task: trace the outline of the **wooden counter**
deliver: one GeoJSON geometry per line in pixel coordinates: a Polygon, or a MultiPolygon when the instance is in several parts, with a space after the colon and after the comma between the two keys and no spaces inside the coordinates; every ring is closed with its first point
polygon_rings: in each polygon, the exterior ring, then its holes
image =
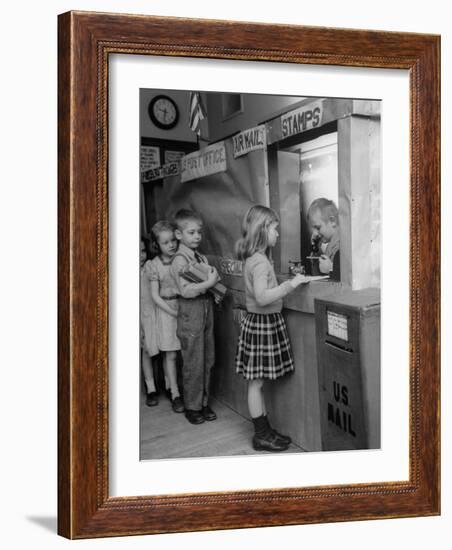
{"type": "MultiPolygon", "coordinates": [[[[283,308],[310,314],[314,314],[314,298],[323,298],[335,294],[343,292],[347,287],[341,283],[324,279],[326,280],[315,281],[301,285],[290,294],[284,298],[283,304],[283,308]]],[[[222,282],[229,290],[237,307],[241,307],[245,308],[244,284],[242,276],[222,275],[222,282]]],[[[277,275],[278,281],[281,283],[290,279],[289,275],[277,275]]]]}

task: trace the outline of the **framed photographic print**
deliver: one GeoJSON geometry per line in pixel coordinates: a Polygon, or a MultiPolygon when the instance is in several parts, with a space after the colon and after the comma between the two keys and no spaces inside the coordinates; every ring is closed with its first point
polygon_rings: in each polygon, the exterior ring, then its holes
{"type": "Polygon", "coordinates": [[[69,12],[59,18],[59,534],[75,538],[265,526],[439,514],[439,40],[438,36],[94,13],[69,12]]]}

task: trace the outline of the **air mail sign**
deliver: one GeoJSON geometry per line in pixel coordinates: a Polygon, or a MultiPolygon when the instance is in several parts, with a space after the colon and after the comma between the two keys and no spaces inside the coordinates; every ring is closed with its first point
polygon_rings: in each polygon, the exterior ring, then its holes
{"type": "Polygon", "coordinates": [[[184,156],[181,160],[181,181],[184,182],[221,172],[226,171],[226,152],[224,141],[208,146],[201,150],[184,156]]]}
{"type": "Polygon", "coordinates": [[[314,128],[321,126],[322,122],[323,112],[322,101],[318,101],[307,104],[295,110],[288,112],[281,116],[281,129],[283,138],[289,137],[314,128]]]}
{"type": "Polygon", "coordinates": [[[252,151],[264,149],[266,145],[266,130],[265,125],[260,125],[260,126],[243,131],[233,137],[233,153],[235,159],[252,151]]]}

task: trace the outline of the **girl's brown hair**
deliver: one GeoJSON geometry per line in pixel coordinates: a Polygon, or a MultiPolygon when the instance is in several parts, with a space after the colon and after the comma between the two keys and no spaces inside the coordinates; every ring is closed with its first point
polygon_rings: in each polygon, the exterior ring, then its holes
{"type": "Polygon", "coordinates": [[[160,252],[160,248],[158,242],[159,236],[161,232],[168,231],[174,233],[175,229],[175,225],[167,220],[161,220],[156,222],[151,229],[151,248],[154,253],[159,254],[160,252]]]}

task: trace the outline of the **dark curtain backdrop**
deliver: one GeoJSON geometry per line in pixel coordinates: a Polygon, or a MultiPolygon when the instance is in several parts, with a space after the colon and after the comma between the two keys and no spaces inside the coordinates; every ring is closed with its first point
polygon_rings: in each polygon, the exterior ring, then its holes
{"type": "Polygon", "coordinates": [[[204,254],[233,258],[234,246],[241,233],[241,224],[245,213],[250,206],[257,203],[265,204],[265,151],[255,151],[234,160],[232,149],[232,140],[225,140],[227,167],[227,171],[187,182],[181,184],[180,175],[164,179],[163,192],[156,195],[156,214],[158,219],[170,219],[181,208],[190,208],[199,212],[204,220],[205,228],[205,234],[201,249],[204,254]]]}

